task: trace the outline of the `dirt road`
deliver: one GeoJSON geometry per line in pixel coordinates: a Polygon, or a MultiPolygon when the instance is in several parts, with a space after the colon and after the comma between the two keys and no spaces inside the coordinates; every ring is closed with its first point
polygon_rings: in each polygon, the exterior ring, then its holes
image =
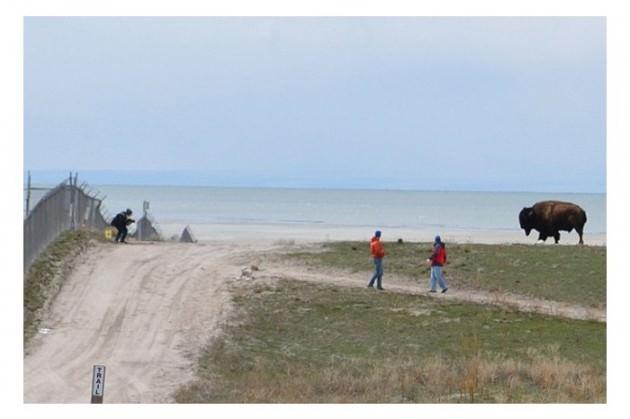
{"type": "MultiPolygon", "coordinates": [[[[281,246],[257,244],[189,244],[162,243],[121,245],[100,244],[86,253],[71,276],[66,282],[41,326],[43,331],[29,342],[24,362],[24,401],[38,403],[90,403],[92,365],[100,364],[106,365],[105,403],[147,403],[170,402],[173,393],[180,385],[193,379],[195,358],[205,344],[219,333],[231,310],[230,285],[235,281],[272,281],[285,279],[335,284],[340,286],[365,287],[367,276],[336,271],[314,271],[283,260],[281,246]],[[260,270],[243,274],[242,268],[251,264],[260,265],[260,270]]],[[[506,294],[501,295],[471,290],[449,290],[448,294],[438,294],[434,297],[496,305],[566,317],[605,321],[605,311],[506,294]]],[[[423,287],[389,276],[385,282],[388,291],[425,295],[423,287]]]]}
{"type": "MultiPolygon", "coordinates": [[[[408,294],[421,295],[453,301],[469,302],[486,305],[490,305],[523,312],[531,312],[579,320],[593,320],[601,322],[606,322],[606,310],[562,302],[547,300],[503,292],[494,292],[479,290],[450,288],[446,294],[438,293],[432,294],[428,292],[428,277],[424,283],[412,283],[407,279],[401,278],[394,275],[389,275],[384,280],[385,291],[408,294]]],[[[256,276],[261,279],[276,279],[295,280],[319,283],[325,283],[349,287],[365,287],[372,273],[350,273],[331,270],[323,270],[315,271],[306,267],[280,263],[276,263],[256,276]]]]}
{"type": "Polygon", "coordinates": [[[51,329],[47,334],[39,333],[29,344],[24,363],[24,402],[89,403],[91,392],[91,374],[93,364],[106,365],[105,403],[143,403],[168,402],[171,393],[180,384],[192,378],[194,358],[213,335],[229,311],[228,282],[238,276],[240,270],[231,257],[238,249],[229,245],[151,244],[131,244],[127,245],[101,244],[89,251],[63,287],[41,328],[51,329]]]}

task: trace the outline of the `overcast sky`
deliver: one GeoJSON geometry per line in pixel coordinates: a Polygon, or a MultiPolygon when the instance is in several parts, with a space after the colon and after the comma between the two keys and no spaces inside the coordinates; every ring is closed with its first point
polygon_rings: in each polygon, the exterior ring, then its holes
{"type": "Polygon", "coordinates": [[[57,18],[25,18],[24,57],[24,170],[79,170],[92,183],[172,183],[238,186],[341,187],[606,192],[606,41],[605,18],[57,18]]]}

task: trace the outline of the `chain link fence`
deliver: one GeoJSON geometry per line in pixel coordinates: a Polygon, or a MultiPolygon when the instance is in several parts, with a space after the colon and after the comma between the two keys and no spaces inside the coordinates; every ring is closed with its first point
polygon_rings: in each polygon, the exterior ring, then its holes
{"type": "Polygon", "coordinates": [[[137,240],[144,241],[157,241],[162,240],[162,234],[160,230],[157,226],[155,221],[152,216],[145,212],[142,218],[138,219],[136,223],[136,230],[131,236],[137,240]]]}
{"type": "MultiPolygon", "coordinates": [[[[28,201],[30,197],[30,190],[27,194],[26,216],[24,222],[24,271],[28,269],[33,261],[55,240],[64,232],[68,230],[86,229],[100,232],[105,230],[109,225],[111,218],[102,204],[104,198],[98,198],[98,194],[93,193],[85,183],[77,187],[77,176],[70,177],[49,191],[40,199],[32,210],[28,209],[28,201]]],[[[143,219],[142,234],[137,236],[137,240],[159,240],[161,235],[153,220],[146,215],[143,219]]]]}

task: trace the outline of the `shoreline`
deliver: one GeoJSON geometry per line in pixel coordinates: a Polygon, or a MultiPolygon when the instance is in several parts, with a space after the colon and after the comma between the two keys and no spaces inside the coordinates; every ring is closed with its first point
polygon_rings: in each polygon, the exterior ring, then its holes
{"type": "MultiPolygon", "coordinates": [[[[196,240],[201,243],[225,242],[238,243],[256,242],[271,244],[278,243],[307,243],[337,241],[369,241],[376,228],[346,226],[342,227],[325,225],[249,224],[191,224],[189,226],[196,240]]],[[[496,230],[446,229],[424,229],[400,227],[380,228],[383,233],[382,240],[386,242],[393,242],[401,239],[405,242],[433,242],[435,235],[440,235],[445,243],[508,244],[555,245],[553,238],[548,238],[546,242],[537,241],[538,233],[534,231],[528,236],[521,230],[500,231],[496,230]]],[[[163,224],[157,223],[165,240],[171,240],[175,237],[179,238],[186,225],[182,224],[163,224]]],[[[606,232],[589,234],[587,231],[584,235],[584,245],[599,246],[606,246],[607,238],[606,232]]],[[[562,232],[559,245],[578,245],[578,234],[574,231],[570,233],[562,232]]]]}

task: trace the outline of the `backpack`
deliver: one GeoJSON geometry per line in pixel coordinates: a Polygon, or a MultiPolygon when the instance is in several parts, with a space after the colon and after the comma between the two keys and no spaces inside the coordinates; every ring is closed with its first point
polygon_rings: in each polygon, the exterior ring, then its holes
{"type": "Polygon", "coordinates": [[[125,223],[125,217],[122,213],[118,213],[111,222],[110,224],[113,226],[117,226],[124,225],[125,223]]]}
{"type": "Polygon", "coordinates": [[[446,261],[446,251],[444,246],[439,246],[436,257],[435,258],[435,262],[441,265],[444,265],[446,261]]]}

